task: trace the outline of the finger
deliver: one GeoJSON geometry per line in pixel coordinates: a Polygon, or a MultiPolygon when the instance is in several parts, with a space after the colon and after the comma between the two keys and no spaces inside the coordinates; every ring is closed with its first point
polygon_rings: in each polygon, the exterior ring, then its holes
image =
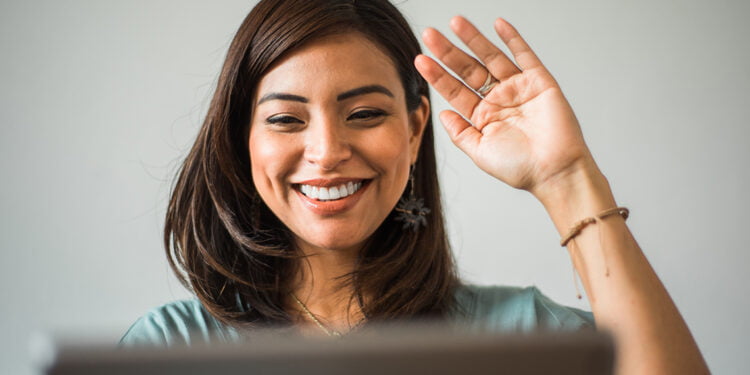
{"type": "Polygon", "coordinates": [[[430,85],[453,106],[456,110],[467,118],[471,118],[474,109],[481,100],[475,93],[450,74],[436,62],[427,56],[419,55],[415,59],[415,67],[430,85]]]}
{"type": "Polygon", "coordinates": [[[439,117],[450,138],[454,144],[471,158],[474,159],[473,155],[479,144],[482,134],[468,122],[457,113],[449,110],[440,112],[439,117]]]}
{"type": "Polygon", "coordinates": [[[492,75],[496,78],[502,81],[520,72],[520,69],[506,56],[504,52],[487,39],[476,27],[463,17],[457,15],[451,19],[450,26],[454,32],[484,64],[492,75]]]}
{"type": "Polygon", "coordinates": [[[523,70],[535,68],[539,67],[543,67],[543,65],[531,48],[512,25],[500,17],[496,21],[494,25],[497,33],[506,45],[507,45],[519,67],[523,70]]]}
{"type": "Polygon", "coordinates": [[[482,86],[487,78],[488,73],[487,68],[478,61],[457,47],[438,31],[432,28],[428,28],[423,33],[422,38],[427,48],[446,66],[459,76],[467,86],[475,90],[482,86]]]}

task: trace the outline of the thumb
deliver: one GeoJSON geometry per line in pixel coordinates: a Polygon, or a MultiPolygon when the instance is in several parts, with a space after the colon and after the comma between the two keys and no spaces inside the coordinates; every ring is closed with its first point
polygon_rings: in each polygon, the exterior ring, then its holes
{"type": "Polygon", "coordinates": [[[442,123],[453,143],[473,160],[474,153],[479,144],[482,134],[467,121],[454,111],[446,110],[440,113],[439,117],[442,123]]]}

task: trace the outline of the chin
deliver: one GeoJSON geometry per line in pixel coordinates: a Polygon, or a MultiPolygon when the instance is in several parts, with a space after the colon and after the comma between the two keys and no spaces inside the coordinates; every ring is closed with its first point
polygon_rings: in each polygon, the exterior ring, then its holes
{"type": "Polygon", "coordinates": [[[316,237],[308,240],[302,238],[298,239],[300,243],[311,247],[334,251],[359,251],[364,244],[367,237],[363,236],[349,235],[340,231],[338,231],[328,236],[320,236],[319,232],[316,237]]]}
{"type": "Polygon", "coordinates": [[[318,245],[314,245],[320,248],[333,251],[359,251],[364,244],[364,241],[357,242],[351,241],[351,239],[338,239],[322,242],[318,245]]]}

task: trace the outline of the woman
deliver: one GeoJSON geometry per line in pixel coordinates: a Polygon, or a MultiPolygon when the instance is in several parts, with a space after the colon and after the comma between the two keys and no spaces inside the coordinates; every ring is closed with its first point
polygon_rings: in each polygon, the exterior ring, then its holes
{"type": "Polygon", "coordinates": [[[249,13],[231,44],[207,118],[177,180],[166,216],[165,243],[173,268],[199,300],[177,302],[158,308],[140,319],[123,338],[124,344],[236,340],[258,326],[282,326],[307,334],[340,335],[374,321],[431,317],[499,330],[576,329],[592,324],[590,314],[555,304],[534,289],[462,286],[456,275],[443,224],[435,162],[428,83],[456,109],[439,115],[451,139],[484,171],[511,186],[529,191],[543,203],[563,238],[590,299],[597,326],[613,331],[618,347],[618,370],[624,373],[704,373],[708,371],[686,325],[625,225],[627,210],[617,207],[608,185],[584,143],[577,120],[556,83],[514,28],[501,18],[495,24],[495,30],[513,54],[515,64],[462,17],[453,18],[451,27],[480,60],[473,59],[432,28],[423,33],[423,42],[460,80],[420,52],[418,42],[397,10],[385,0],[263,0],[249,13]]]}

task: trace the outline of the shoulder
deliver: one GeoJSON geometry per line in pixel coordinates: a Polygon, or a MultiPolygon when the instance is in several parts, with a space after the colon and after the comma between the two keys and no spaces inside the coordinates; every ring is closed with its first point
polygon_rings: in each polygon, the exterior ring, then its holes
{"type": "Polygon", "coordinates": [[[553,301],[544,295],[535,287],[480,286],[470,285],[463,285],[456,290],[456,297],[459,320],[469,325],[484,329],[503,331],[562,330],[575,330],[595,327],[592,313],[578,309],[561,305],[553,301]]]}
{"type": "Polygon", "coordinates": [[[221,323],[209,313],[197,299],[191,299],[172,302],[152,309],[134,323],[120,340],[120,346],[136,346],[145,345],[162,346],[189,345],[199,342],[228,342],[236,340],[237,332],[232,328],[221,323]]]}

